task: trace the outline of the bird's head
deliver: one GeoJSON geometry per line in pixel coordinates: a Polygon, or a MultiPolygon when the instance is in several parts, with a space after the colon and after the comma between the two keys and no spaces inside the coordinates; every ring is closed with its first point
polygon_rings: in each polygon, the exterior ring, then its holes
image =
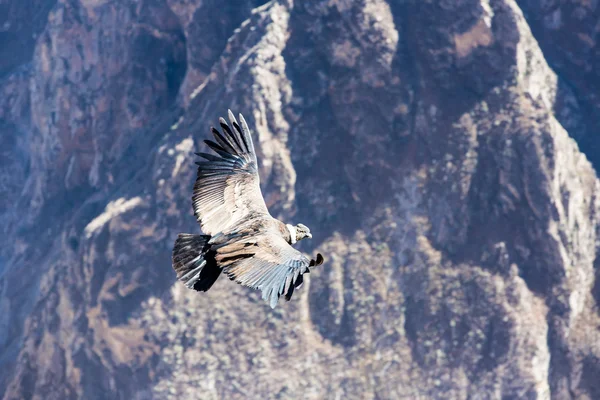
{"type": "Polygon", "coordinates": [[[309,228],[301,223],[300,223],[295,226],[296,234],[296,241],[299,241],[305,238],[312,238],[312,235],[309,228]]]}
{"type": "Polygon", "coordinates": [[[298,224],[295,226],[288,224],[286,226],[290,234],[289,243],[293,245],[297,242],[305,238],[312,238],[312,234],[310,232],[309,228],[302,224],[298,224]]]}

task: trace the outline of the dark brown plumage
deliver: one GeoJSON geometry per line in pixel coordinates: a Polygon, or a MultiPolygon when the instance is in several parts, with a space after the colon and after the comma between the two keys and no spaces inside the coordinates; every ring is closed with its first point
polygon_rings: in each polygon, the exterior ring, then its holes
{"type": "Polygon", "coordinates": [[[281,294],[289,301],[294,290],[303,283],[303,274],[310,272],[309,268],[323,263],[323,256],[319,254],[312,261],[291,246],[299,240],[312,237],[309,229],[301,224],[294,226],[279,221],[269,214],[260,189],[256,155],[248,126],[241,113],[238,122],[229,110],[230,127],[223,118],[218,119],[223,133],[211,126],[215,141],[205,140],[206,144],[217,154],[196,153],[207,161],[197,162],[198,171],[193,193],[193,209],[204,235],[179,234],[173,249],[173,266],[179,280],[183,281],[188,288],[200,291],[208,291],[223,271],[231,280],[246,286],[261,290],[263,299],[268,301],[271,307],[275,307],[281,294]]]}

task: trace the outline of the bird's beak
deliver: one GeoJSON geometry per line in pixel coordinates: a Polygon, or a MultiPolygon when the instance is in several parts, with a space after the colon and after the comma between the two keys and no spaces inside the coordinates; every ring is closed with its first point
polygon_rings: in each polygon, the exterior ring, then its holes
{"type": "Polygon", "coordinates": [[[310,239],[312,239],[312,234],[311,233],[307,233],[307,237],[310,239]]]}

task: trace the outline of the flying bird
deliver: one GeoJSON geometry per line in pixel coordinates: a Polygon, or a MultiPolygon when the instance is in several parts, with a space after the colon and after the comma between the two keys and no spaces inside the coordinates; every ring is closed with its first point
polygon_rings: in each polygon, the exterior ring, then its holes
{"type": "Polygon", "coordinates": [[[300,287],[303,281],[303,274],[310,272],[309,268],[323,263],[323,256],[319,253],[314,260],[308,258],[292,246],[302,239],[313,238],[309,228],[302,224],[293,225],[282,222],[270,215],[260,189],[256,155],[249,128],[243,116],[239,114],[239,125],[230,109],[228,115],[230,125],[222,118],[218,119],[223,133],[211,126],[214,141],[208,140],[203,141],[217,154],[194,153],[207,161],[196,162],[198,169],[192,197],[194,214],[204,234],[179,234],[175,242],[172,255],[172,266],[180,280],[191,290],[206,291],[210,289],[222,272],[239,284],[260,290],[263,298],[274,309],[283,294],[289,302],[295,289],[300,287]]]}

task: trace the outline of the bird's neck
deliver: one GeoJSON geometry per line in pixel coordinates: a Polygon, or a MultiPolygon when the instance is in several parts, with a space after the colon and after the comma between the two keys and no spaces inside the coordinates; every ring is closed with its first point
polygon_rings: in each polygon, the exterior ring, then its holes
{"type": "Polygon", "coordinates": [[[293,245],[294,244],[297,242],[296,237],[297,237],[296,228],[290,224],[286,224],[286,227],[289,233],[290,237],[289,243],[293,245]]]}
{"type": "Polygon", "coordinates": [[[275,220],[277,221],[279,230],[281,235],[287,243],[292,245],[296,243],[297,242],[296,237],[297,239],[297,235],[296,228],[290,224],[287,224],[279,220],[275,220]]]}

